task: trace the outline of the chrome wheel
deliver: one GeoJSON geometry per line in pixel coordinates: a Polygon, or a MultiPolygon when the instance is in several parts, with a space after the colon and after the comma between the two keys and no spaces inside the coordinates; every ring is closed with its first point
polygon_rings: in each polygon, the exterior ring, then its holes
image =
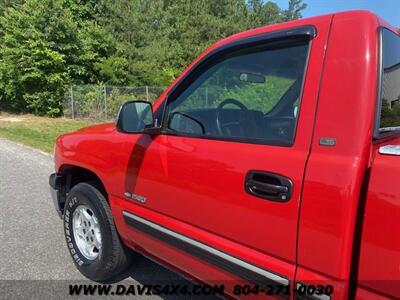
{"type": "Polygon", "coordinates": [[[72,222],[73,232],[74,238],[77,246],[82,255],[89,260],[93,260],[97,258],[101,250],[102,244],[101,236],[100,225],[97,218],[92,210],[88,206],[84,205],[79,205],[73,213],[73,218],[72,222]]]}

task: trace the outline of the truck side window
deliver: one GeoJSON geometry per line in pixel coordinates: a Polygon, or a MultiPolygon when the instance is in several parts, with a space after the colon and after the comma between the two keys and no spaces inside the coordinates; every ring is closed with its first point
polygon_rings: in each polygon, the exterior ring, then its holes
{"type": "Polygon", "coordinates": [[[309,42],[305,40],[297,40],[286,44],[278,43],[274,46],[246,48],[225,54],[212,62],[193,79],[183,90],[179,95],[170,99],[168,106],[167,128],[175,134],[226,140],[242,140],[254,143],[281,145],[292,145],[300,107],[301,93],[309,46],[309,42]]]}
{"type": "Polygon", "coordinates": [[[383,60],[382,62],[381,99],[380,133],[400,129],[400,36],[386,29],[383,29],[382,34],[382,50],[383,60]]]}

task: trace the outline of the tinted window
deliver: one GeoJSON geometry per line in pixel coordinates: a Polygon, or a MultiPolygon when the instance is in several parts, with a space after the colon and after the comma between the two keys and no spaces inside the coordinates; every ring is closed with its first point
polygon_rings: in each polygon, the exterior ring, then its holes
{"type": "Polygon", "coordinates": [[[382,85],[382,102],[380,124],[381,132],[393,130],[398,130],[400,125],[400,37],[389,30],[384,29],[382,35],[383,64],[382,85]]]}
{"type": "Polygon", "coordinates": [[[178,133],[191,134],[206,136],[223,139],[249,140],[255,142],[287,145],[292,143],[298,116],[301,90],[308,50],[308,42],[297,42],[295,44],[266,49],[254,48],[227,54],[198,75],[186,89],[169,103],[169,128],[178,133]]]}

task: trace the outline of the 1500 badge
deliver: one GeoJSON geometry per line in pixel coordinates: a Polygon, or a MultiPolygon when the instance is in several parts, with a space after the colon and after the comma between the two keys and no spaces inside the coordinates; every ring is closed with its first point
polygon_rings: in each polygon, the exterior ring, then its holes
{"type": "Polygon", "coordinates": [[[146,201],[146,197],[145,197],[135,194],[129,192],[125,192],[124,195],[129,198],[139,202],[141,203],[145,203],[146,201]]]}

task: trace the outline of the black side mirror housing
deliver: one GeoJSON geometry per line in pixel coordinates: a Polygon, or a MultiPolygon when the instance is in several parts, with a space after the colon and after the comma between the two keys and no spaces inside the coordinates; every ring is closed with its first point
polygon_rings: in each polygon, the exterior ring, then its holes
{"type": "Polygon", "coordinates": [[[152,107],[151,103],[147,101],[137,100],[139,101],[130,101],[126,102],[120,107],[117,118],[116,127],[119,131],[126,133],[144,133],[148,131],[155,131],[156,128],[155,125],[152,107]]]}

